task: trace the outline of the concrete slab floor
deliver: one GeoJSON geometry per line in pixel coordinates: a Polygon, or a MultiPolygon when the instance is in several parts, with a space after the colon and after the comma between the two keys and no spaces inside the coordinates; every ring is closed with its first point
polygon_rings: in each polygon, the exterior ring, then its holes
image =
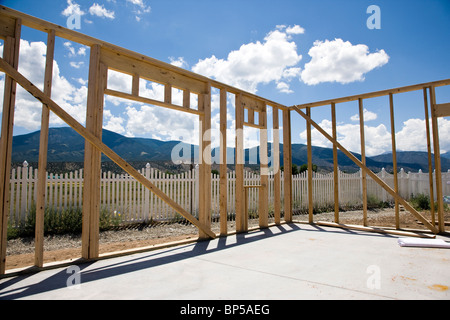
{"type": "Polygon", "coordinates": [[[77,266],[44,271],[34,274],[0,279],[0,300],[22,299],[69,300],[109,299],[122,300],[136,299],[155,300],[272,300],[329,299],[450,299],[450,249],[412,248],[400,247],[397,242],[398,236],[387,235],[300,224],[287,224],[266,229],[172,248],[98,261],[77,266]]]}

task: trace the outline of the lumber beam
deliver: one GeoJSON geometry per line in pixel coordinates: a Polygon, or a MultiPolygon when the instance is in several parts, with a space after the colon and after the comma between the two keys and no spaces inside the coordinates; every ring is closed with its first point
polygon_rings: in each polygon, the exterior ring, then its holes
{"type": "Polygon", "coordinates": [[[435,162],[435,171],[437,204],[438,224],[439,232],[441,233],[445,232],[444,217],[444,208],[443,199],[442,180],[441,165],[440,150],[439,135],[438,122],[438,116],[436,113],[436,97],[434,85],[429,88],[430,92],[431,110],[431,119],[433,138],[433,147],[435,162]]]}
{"type": "Polygon", "coordinates": [[[268,177],[269,173],[268,162],[268,145],[267,122],[267,114],[266,110],[260,112],[260,124],[263,123],[264,128],[260,130],[260,182],[262,187],[259,191],[259,226],[262,228],[267,228],[269,223],[268,220],[268,202],[269,194],[268,189],[269,181],[268,177]]]}
{"type": "MultiPolygon", "coordinates": [[[[40,268],[43,266],[44,242],[44,229],[45,199],[45,195],[47,187],[47,162],[48,144],[49,126],[50,110],[46,105],[42,105],[41,124],[39,149],[38,170],[37,192],[36,207],[35,240],[35,266],[40,268]]],[[[54,57],[55,39],[55,33],[53,30],[48,33],[45,73],[44,80],[44,94],[51,98],[52,79],[54,57]]]]}
{"type": "MultiPolygon", "coordinates": [[[[361,158],[361,162],[364,166],[366,165],[365,146],[365,138],[364,115],[363,100],[361,97],[358,101],[359,109],[360,131],[361,158]]],[[[361,171],[362,179],[362,190],[363,212],[363,226],[367,226],[368,222],[367,221],[367,173],[363,170],[361,171]]]]}
{"type": "Polygon", "coordinates": [[[447,103],[443,104],[435,104],[434,109],[434,113],[436,117],[446,117],[450,116],[450,103],[447,103]]]}
{"type": "MultiPolygon", "coordinates": [[[[85,259],[97,258],[99,254],[99,226],[100,212],[101,168],[101,151],[96,148],[89,141],[85,141],[84,177],[83,204],[82,256],[85,259]]],[[[101,49],[99,45],[95,45],[91,47],[88,90],[86,120],[86,129],[97,138],[101,141],[102,137],[103,113],[103,98],[106,85],[107,69],[105,65],[100,62],[101,49]]]]}
{"type": "Polygon", "coordinates": [[[428,99],[427,88],[424,88],[423,91],[424,104],[425,118],[426,131],[427,143],[428,163],[429,177],[430,195],[430,199],[434,199],[430,203],[430,208],[432,224],[435,225],[435,212],[434,195],[434,191],[433,170],[432,163],[431,140],[430,133],[429,112],[428,99]]]}
{"type": "Polygon", "coordinates": [[[334,102],[335,104],[353,101],[356,101],[360,99],[365,99],[378,97],[385,96],[391,94],[396,94],[409,92],[423,89],[431,86],[436,87],[450,85],[450,79],[445,79],[437,81],[431,82],[418,84],[407,86],[384,90],[367,93],[326,100],[303,104],[295,105],[288,108],[291,109],[296,109],[294,108],[302,109],[322,106],[329,105],[334,102]]]}
{"type": "Polygon", "coordinates": [[[281,222],[281,184],[280,161],[280,148],[279,141],[280,143],[279,128],[279,109],[274,106],[272,110],[273,120],[273,134],[272,157],[272,163],[274,175],[274,216],[275,222],[278,226],[281,222]]]}
{"type": "MultiPolygon", "coordinates": [[[[336,145],[333,144],[333,169],[334,191],[334,209],[335,223],[339,223],[339,179],[338,156],[338,151],[336,145]]],[[[332,133],[333,139],[337,140],[336,114],[336,110],[335,103],[331,104],[332,127],[332,133]]]]}
{"type": "Polygon", "coordinates": [[[227,92],[225,89],[221,89],[220,92],[220,176],[219,198],[220,214],[220,235],[224,236],[228,234],[227,225],[227,183],[227,117],[227,92]]]}
{"type": "MultiPolygon", "coordinates": [[[[313,169],[312,162],[312,143],[311,124],[307,122],[306,127],[307,125],[307,166],[308,170],[307,175],[308,199],[308,217],[309,223],[313,223],[313,187],[313,172],[312,167],[313,169]]],[[[311,117],[311,108],[307,108],[306,111],[308,117],[311,117]]]]}
{"type": "Polygon", "coordinates": [[[292,159],[291,136],[291,119],[289,110],[283,110],[283,145],[284,179],[284,215],[286,223],[292,222],[293,215],[292,206],[292,159]]]}
{"type": "MultiPolygon", "coordinates": [[[[211,225],[211,148],[211,87],[209,87],[208,93],[199,95],[199,109],[203,110],[203,115],[199,117],[200,126],[199,135],[199,211],[199,221],[209,229],[211,225]]],[[[208,238],[208,234],[200,229],[199,231],[199,238],[203,239],[208,238]]]]}
{"type": "Polygon", "coordinates": [[[236,185],[235,189],[236,195],[235,199],[236,221],[236,232],[244,232],[248,230],[245,227],[245,202],[244,195],[245,197],[244,182],[244,139],[243,135],[244,115],[244,109],[242,105],[242,94],[237,94],[235,97],[235,124],[236,122],[235,128],[236,132],[235,139],[235,171],[236,176],[235,180],[236,185]]]}
{"type": "MultiPolygon", "coordinates": [[[[0,274],[4,274],[6,269],[6,254],[8,218],[10,206],[10,177],[14,115],[16,92],[16,83],[14,78],[7,74],[4,83],[4,89],[2,119],[0,147],[0,238],[0,274]]],[[[19,56],[20,41],[22,25],[20,19],[16,19],[14,27],[14,37],[8,36],[5,41],[2,60],[9,66],[11,70],[17,72],[19,56]]]]}
{"type": "MultiPolygon", "coordinates": [[[[397,194],[399,192],[398,179],[397,156],[396,153],[396,138],[395,127],[394,112],[394,108],[393,93],[389,94],[390,110],[391,133],[392,148],[393,164],[394,188],[394,190],[397,194]]],[[[397,199],[395,199],[395,213],[396,229],[400,229],[399,205],[399,204],[397,199]]]]}

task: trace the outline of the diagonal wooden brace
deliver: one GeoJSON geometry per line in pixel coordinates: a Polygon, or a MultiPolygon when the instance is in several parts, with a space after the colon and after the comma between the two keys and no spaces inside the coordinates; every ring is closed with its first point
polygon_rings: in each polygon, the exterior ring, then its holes
{"type": "Polygon", "coordinates": [[[431,231],[436,234],[439,233],[438,229],[434,226],[428,222],[429,221],[418,212],[405,200],[396,192],[391,188],[373,172],[365,165],[360,161],[350,152],[343,147],[337,140],[332,137],[314,121],[296,106],[292,108],[298,112],[302,117],[338,148],[346,155],[357,165],[390,194],[410,212],[419,220],[431,231]]]}
{"type": "Polygon", "coordinates": [[[6,73],[27,91],[37,99],[47,106],[53,112],[64,121],[85,139],[91,143],[96,148],[107,156],[124,170],[147,188],[176,211],[184,217],[191,223],[210,237],[215,239],[216,235],[210,229],[185,210],[151,182],[136,170],[123,159],[107,146],[99,139],[92,134],[50,98],[47,96],[32,83],[3,59],[0,57],[0,69],[6,73]]]}

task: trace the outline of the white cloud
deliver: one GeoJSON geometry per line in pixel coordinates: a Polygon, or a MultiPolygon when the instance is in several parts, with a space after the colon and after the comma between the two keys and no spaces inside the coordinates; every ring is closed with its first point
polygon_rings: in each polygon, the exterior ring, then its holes
{"type": "Polygon", "coordinates": [[[115,13],[116,12],[107,10],[103,5],[100,5],[96,3],[94,3],[89,9],[89,13],[92,15],[104,18],[113,19],[115,18],[115,13]]]}
{"type": "MultiPolygon", "coordinates": [[[[53,71],[52,99],[73,117],[83,124],[85,120],[85,110],[87,95],[87,88],[85,85],[78,88],[72,85],[65,77],[61,75],[58,63],[54,60],[53,71]]],[[[21,40],[20,47],[20,58],[19,70],[24,76],[40,89],[42,90],[44,85],[44,79],[46,44],[42,42],[29,42],[25,40],[21,40]]],[[[19,86],[18,86],[16,98],[15,125],[22,127],[29,130],[35,130],[40,129],[42,104],[19,86]]],[[[50,125],[64,125],[63,121],[53,114],[51,114],[50,121],[50,125]]]]}
{"type": "Polygon", "coordinates": [[[70,62],[70,66],[74,68],[79,69],[84,65],[84,62],[80,61],[82,62],[72,62],[74,61],[70,62]]]}
{"type": "Polygon", "coordinates": [[[300,78],[308,85],[315,85],[324,82],[337,82],[343,84],[364,80],[364,75],[368,72],[376,68],[384,65],[389,61],[389,57],[383,49],[374,53],[369,53],[369,48],[364,44],[353,45],[348,41],[345,42],[341,39],[336,39],[332,41],[318,41],[314,42],[314,46],[309,50],[309,54],[312,58],[310,62],[306,64],[300,78]]]}
{"type": "MultiPolygon", "coordinates": [[[[363,117],[365,122],[375,120],[377,119],[377,114],[368,110],[364,108],[363,115],[363,117]]],[[[349,118],[353,121],[358,121],[360,120],[359,115],[360,114],[356,114],[349,118]]]]}
{"type": "Polygon", "coordinates": [[[262,42],[250,43],[242,45],[239,49],[229,53],[227,59],[219,59],[214,55],[199,61],[192,69],[195,72],[210,77],[239,88],[256,94],[259,85],[274,82],[278,83],[289,78],[294,74],[299,72],[299,68],[293,68],[301,61],[302,56],[297,53],[297,46],[289,34],[278,29],[268,33],[262,42]]]}
{"type": "MultiPolygon", "coordinates": [[[[425,127],[425,120],[421,119],[410,119],[405,121],[399,131],[396,132],[396,146],[399,151],[427,151],[427,143],[425,127]]],[[[376,126],[369,126],[365,125],[365,141],[366,155],[370,157],[392,151],[391,138],[391,134],[384,124],[376,126]]],[[[361,152],[360,139],[360,129],[359,124],[346,124],[342,123],[337,125],[338,140],[347,150],[359,153],[361,152]]],[[[333,144],[327,140],[322,134],[315,129],[312,129],[312,145],[331,148],[333,144]]],[[[450,121],[444,118],[439,118],[439,135],[442,137],[450,136],[450,121]]],[[[332,122],[326,119],[317,124],[331,135],[332,129],[332,122]]],[[[440,139],[440,145],[442,154],[450,150],[450,139],[440,139]]],[[[300,138],[306,142],[306,130],[300,133],[300,138]]]]}
{"type": "Polygon", "coordinates": [[[303,34],[305,33],[305,29],[298,25],[294,25],[293,27],[289,27],[286,29],[286,33],[291,34],[303,34]]]}
{"type": "MultiPolygon", "coordinates": [[[[397,143],[397,148],[403,151],[407,150],[412,151],[426,151],[427,149],[426,127],[425,120],[419,119],[410,119],[402,123],[404,124],[401,129],[396,135],[397,143]]],[[[446,118],[438,118],[438,123],[440,142],[440,149],[441,153],[444,153],[450,151],[450,139],[446,138],[450,136],[450,121],[446,118]]],[[[430,120],[430,129],[431,127],[431,118],[430,120]]]]}
{"type": "MultiPolygon", "coordinates": [[[[374,127],[365,126],[365,151],[367,156],[374,156],[390,150],[391,137],[390,133],[384,125],[382,124],[374,127]]],[[[338,142],[350,151],[360,153],[361,151],[361,145],[359,133],[360,132],[360,128],[359,124],[337,124],[338,142]]],[[[320,132],[313,128],[312,133],[312,145],[316,146],[329,148],[332,147],[332,143],[323,136],[320,132]]],[[[332,123],[328,120],[322,120],[319,124],[319,126],[331,135],[332,131],[332,123]]],[[[300,133],[300,138],[306,141],[306,130],[300,133]]]]}
{"type": "Polygon", "coordinates": [[[79,46],[78,50],[76,50],[72,42],[68,41],[67,41],[63,43],[64,47],[69,51],[69,57],[84,56],[86,56],[86,51],[88,48],[88,47],[81,45],[76,44],[79,46]]]}
{"type": "Polygon", "coordinates": [[[126,132],[124,126],[123,128],[124,119],[119,116],[114,116],[111,111],[112,110],[105,109],[103,113],[104,118],[103,121],[104,123],[103,128],[120,134],[124,134],[126,132]]]}
{"type": "Polygon", "coordinates": [[[66,16],[67,17],[74,15],[79,15],[81,16],[85,14],[81,9],[79,4],[71,0],[67,0],[67,2],[68,6],[62,11],[62,15],[66,16]]]}
{"type": "Polygon", "coordinates": [[[175,57],[169,57],[170,63],[171,64],[178,67],[186,69],[188,68],[188,64],[187,63],[184,59],[183,57],[173,58],[175,57]]]}
{"type": "Polygon", "coordinates": [[[145,135],[149,134],[156,138],[163,140],[180,140],[189,143],[198,144],[198,117],[194,115],[188,114],[159,107],[146,105],[136,106],[129,105],[126,109],[126,132],[127,136],[145,135]]]}
{"type": "Polygon", "coordinates": [[[136,14],[135,17],[138,22],[141,21],[142,17],[143,14],[150,13],[151,11],[151,7],[144,2],[144,0],[125,0],[128,2],[134,5],[135,7],[134,13],[136,14]]]}
{"type": "Polygon", "coordinates": [[[288,84],[284,82],[278,82],[277,84],[277,88],[280,92],[287,93],[293,93],[293,92],[290,88],[289,84],[288,84]]]}
{"type": "Polygon", "coordinates": [[[86,53],[87,47],[81,46],[83,47],[80,47],[77,53],[78,55],[82,56],[86,56],[86,53]]]}

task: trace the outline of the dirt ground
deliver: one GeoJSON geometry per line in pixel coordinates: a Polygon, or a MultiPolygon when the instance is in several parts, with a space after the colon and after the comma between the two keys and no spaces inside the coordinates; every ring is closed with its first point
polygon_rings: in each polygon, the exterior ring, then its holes
{"type": "MultiPolygon", "coordinates": [[[[160,224],[153,226],[106,231],[100,233],[100,254],[108,253],[177,241],[190,239],[194,240],[198,238],[198,232],[195,226],[188,224],[160,224]]],[[[63,236],[47,236],[44,241],[44,263],[79,259],[81,255],[81,235],[67,235],[63,236]]],[[[6,264],[7,270],[32,266],[34,262],[34,238],[21,238],[7,241],[7,257],[6,264]]],[[[395,209],[368,210],[368,226],[376,226],[391,227],[395,226],[395,209]]],[[[400,211],[401,228],[410,229],[426,229],[410,212],[400,211]]],[[[363,211],[347,211],[340,213],[340,223],[359,225],[363,224],[363,211]]],[[[322,221],[334,222],[334,212],[314,214],[314,222],[322,221]]],[[[294,213],[294,220],[303,221],[308,221],[308,215],[298,215],[294,213]]],[[[235,221],[229,221],[228,228],[230,232],[235,230],[235,221]]],[[[258,226],[258,219],[249,220],[249,227],[258,226]]],[[[219,223],[212,223],[212,231],[219,233],[219,223]]],[[[430,212],[421,212],[430,222],[431,218],[430,212]]],[[[445,221],[450,221],[450,214],[448,211],[445,215],[445,221]]]]}

